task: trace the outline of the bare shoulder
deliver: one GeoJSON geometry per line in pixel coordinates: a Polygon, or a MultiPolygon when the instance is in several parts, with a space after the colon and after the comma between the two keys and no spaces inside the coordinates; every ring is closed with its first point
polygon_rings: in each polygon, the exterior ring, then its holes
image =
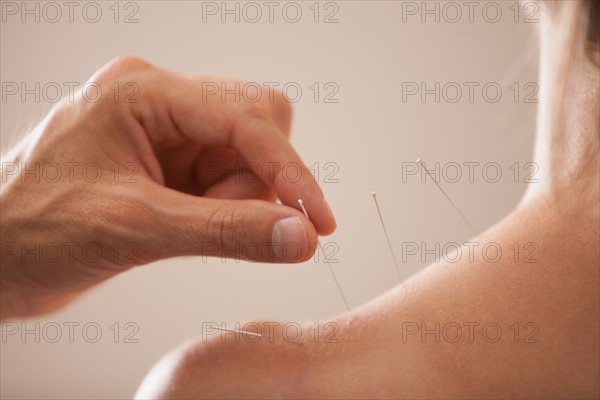
{"type": "MultiPolygon", "coordinates": [[[[487,398],[511,397],[528,398],[551,398],[558,397],[597,398],[600,393],[599,334],[600,294],[598,217],[564,212],[548,204],[541,203],[520,209],[461,249],[461,256],[450,254],[443,262],[432,265],[400,286],[346,315],[324,323],[334,327],[334,335],[327,340],[281,341],[281,331],[272,332],[256,341],[252,337],[216,336],[206,340],[198,339],[184,345],[165,357],[148,375],[137,394],[138,398],[487,398]]],[[[269,332],[262,322],[263,333],[269,332]]]]}
{"type": "Polygon", "coordinates": [[[183,344],[166,355],[157,363],[147,375],[138,390],[135,397],[139,399],[152,399],[248,398],[306,398],[303,386],[307,370],[306,341],[283,340],[281,329],[284,324],[277,322],[258,321],[245,324],[254,327],[251,332],[261,332],[262,337],[238,332],[221,331],[210,328],[199,337],[183,344]]]}
{"type": "Polygon", "coordinates": [[[370,310],[365,310],[366,335],[374,341],[387,343],[389,366],[394,355],[410,361],[411,368],[395,367],[398,374],[389,382],[403,382],[399,389],[409,387],[412,395],[427,397],[502,397],[507,395],[538,398],[562,397],[596,398],[600,394],[599,335],[600,302],[599,229],[597,216],[565,211],[547,203],[541,202],[518,210],[472,242],[473,250],[463,246],[461,258],[451,254],[445,261],[431,266],[398,289],[375,301],[370,310]],[[403,381],[403,375],[429,384],[415,386],[403,381]],[[377,309],[388,310],[376,318],[366,316],[374,314],[377,309]]]}

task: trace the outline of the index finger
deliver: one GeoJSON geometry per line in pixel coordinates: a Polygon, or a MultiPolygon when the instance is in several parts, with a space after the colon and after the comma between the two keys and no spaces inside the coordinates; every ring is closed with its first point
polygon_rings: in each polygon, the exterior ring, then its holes
{"type": "MultiPolygon", "coordinates": [[[[241,94],[232,93],[232,90],[241,90],[239,84],[219,78],[208,80],[196,80],[165,72],[161,78],[153,81],[160,83],[160,87],[154,86],[153,91],[159,91],[159,95],[152,95],[152,101],[139,103],[143,108],[145,103],[153,108],[152,115],[166,115],[171,121],[171,129],[160,129],[149,133],[156,142],[190,140],[204,145],[232,147],[248,162],[260,170],[260,178],[274,189],[282,203],[300,210],[297,199],[302,199],[305,206],[318,233],[324,235],[332,233],[336,227],[334,216],[325,199],[322,191],[309,170],[275,122],[275,112],[290,112],[288,103],[280,93],[272,91],[258,101],[250,102],[241,94]],[[227,89],[226,96],[220,91],[227,89]]],[[[282,115],[276,116],[281,121],[282,115]]]]}

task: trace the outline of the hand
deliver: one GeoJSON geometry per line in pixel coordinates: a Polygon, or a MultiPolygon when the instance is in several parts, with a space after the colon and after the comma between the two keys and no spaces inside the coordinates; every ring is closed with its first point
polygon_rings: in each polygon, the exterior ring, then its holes
{"type": "Polygon", "coordinates": [[[0,202],[2,243],[1,318],[33,315],[53,310],[71,300],[85,289],[129,268],[165,258],[184,255],[223,256],[265,262],[297,262],[307,260],[314,252],[318,234],[330,234],[335,228],[334,218],[317,183],[288,141],[291,113],[289,105],[280,93],[264,90],[258,101],[238,84],[238,96],[220,93],[221,88],[234,89],[237,82],[216,78],[190,78],[161,70],[135,58],[123,57],[112,61],[97,72],[74,101],[63,101],[15,148],[3,160],[0,202]],[[297,198],[302,198],[311,218],[307,219],[298,209],[297,198]],[[274,203],[278,197],[283,205],[274,203]]]}

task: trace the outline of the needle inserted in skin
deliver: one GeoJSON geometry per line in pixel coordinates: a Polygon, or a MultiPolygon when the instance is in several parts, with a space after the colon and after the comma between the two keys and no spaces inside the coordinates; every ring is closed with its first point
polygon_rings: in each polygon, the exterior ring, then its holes
{"type": "Polygon", "coordinates": [[[223,331],[235,333],[247,334],[248,335],[262,337],[262,334],[253,332],[245,331],[241,330],[224,328],[217,326],[216,329],[223,331]]]}
{"type": "Polygon", "coordinates": [[[402,277],[393,248],[386,229],[382,216],[381,212],[376,196],[376,192],[371,192],[372,195],[376,206],[380,222],[390,250],[393,259],[394,265],[399,277],[401,282],[402,282],[402,277]]]}
{"type": "Polygon", "coordinates": [[[441,187],[426,168],[422,160],[420,158],[415,161],[420,164],[422,168],[424,168],[426,172],[438,188],[461,217],[465,223],[469,228],[474,236],[476,236],[477,232],[471,224],[460,210],[441,187]]]}
{"type": "MultiPolygon", "coordinates": [[[[350,306],[344,295],[340,285],[336,277],[331,265],[321,244],[317,239],[317,243],[321,252],[322,252],[324,259],[328,267],[332,277],[345,304],[349,312],[352,313],[351,307],[350,306]]],[[[307,219],[311,220],[310,219],[301,199],[298,199],[298,203],[307,219]]]]}

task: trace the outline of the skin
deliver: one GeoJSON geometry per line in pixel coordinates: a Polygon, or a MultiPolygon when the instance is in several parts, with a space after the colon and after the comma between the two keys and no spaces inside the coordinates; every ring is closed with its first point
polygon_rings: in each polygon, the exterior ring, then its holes
{"type": "Polygon", "coordinates": [[[2,182],[0,196],[2,255],[0,289],[0,316],[2,320],[32,316],[54,311],[73,300],[87,289],[123,271],[160,259],[182,255],[231,256],[262,262],[299,262],[309,259],[314,252],[317,234],[330,234],[335,228],[335,220],[318,185],[288,141],[292,109],[280,92],[249,99],[242,92],[237,102],[231,94],[223,100],[208,89],[223,84],[230,90],[237,82],[213,77],[186,77],[162,70],[136,58],[120,57],[103,66],[89,81],[103,89],[99,101],[89,101],[80,94],[75,100],[62,102],[29,134],[2,159],[2,182]],[[289,217],[297,224],[292,236],[275,228],[276,222],[289,217]],[[281,169],[292,162],[301,172],[300,179],[287,179],[281,169]],[[303,216],[297,203],[299,196],[316,220],[314,224],[303,216]],[[276,251],[277,245],[292,242],[299,251],[283,253],[276,251]],[[261,167],[261,179],[244,169],[250,162],[261,167]],[[132,102],[123,101],[132,82],[138,89],[132,102]],[[97,166],[101,178],[95,182],[96,169],[84,176],[81,166],[97,166]],[[202,167],[222,165],[215,173],[202,174],[202,167]],[[113,96],[115,84],[124,91],[123,98],[113,96]],[[78,163],[79,169],[68,170],[68,163],[78,163]],[[38,176],[23,171],[33,171],[38,165],[38,176]]]}
{"type": "MultiPolygon", "coordinates": [[[[309,326],[302,326],[302,337],[296,344],[281,331],[270,331],[263,321],[260,340],[247,335],[216,335],[186,343],[165,356],[150,372],[138,390],[136,398],[451,398],[470,399],[493,398],[600,398],[599,332],[600,298],[599,288],[600,232],[599,203],[598,142],[600,137],[598,69],[581,53],[576,53],[567,80],[567,87],[560,127],[554,134],[546,123],[539,123],[536,160],[543,174],[540,183],[533,185],[516,210],[473,240],[481,244],[496,243],[503,251],[500,260],[491,262],[483,256],[480,246],[471,260],[465,247],[457,262],[446,261],[432,265],[400,286],[355,310],[318,324],[326,335],[325,323],[334,322],[336,343],[326,343],[322,334],[316,342],[309,326]],[[496,330],[492,328],[483,333],[483,327],[490,322],[499,324],[503,335],[495,342],[496,330]],[[422,322],[429,331],[440,323],[438,341],[433,333],[422,337],[422,322]],[[451,323],[461,326],[463,336],[455,342],[456,332],[451,323]],[[537,246],[533,256],[523,247],[526,243],[537,246]],[[510,250],[515,242],[520,246],[519,256],[510,250]],[[474,326],[471,341],[469,327],[474,326]],[[415,326],[420,330],[411,335],[415,326]]],[[[543,26],[541,86],[540,120],[544,122],[550,113],[549,70],[553,27],[549,21],[543,26]]]]}
{"type": "MultiPolygon", "coordinates": [[[[598,260],[597,245],[598,229],[575,214],[549,218],[554,204],[523,208],[477,239],[482,243],[496,242],[506,249],[514,243],[537,242],[539,246],[539,263],[515,263],[511,253],[494,264],[477,257],[474,261],[434,265],[398,288],[356,310],[353,316],[344,315],[334,319],[336,343],[325,343],[326,330],[317,344],[308,325],[302,328],[303,335],[301,343],[293,343],[294,331],[287,337],[271,334],[255,343],[241,336],[237,343],[234,336],[211,335],[206,343],[201,339],[185,344],[171,353],[156,366],[139,389],[137,398],[513,398],[597,398],[598,390],[598,260]],[[495,343],[496,330],[492,328],[483,336],[483,325],[492,322],[499,323],[503,337],[495,343]],[[461,326],[462,338],[453,343],[456,332],[449,328],[444,335],[440,328],[452,322],[461,326]],[[422,337],[422,322],[430,330],[440,323],[438,343],[432,334],[422,337]],[[509,327],[519,322],[519,338],[515,344],[515,331],[509,327]],[[568,236],[570,251],[564,251],[564,235],[568,236]],[[473,324],[473,341],[469,339],[468,322],[473,324]],[[573,226],[573,218],[578,226],[565,230],[565,224],[573,226]],[[414,323],[420,330],[412,335],[414,323]],[[595,250],[580,252],[587,247],[595,250]]],[[[270,332],[265,325],[261,332],[270,332]]]]}

